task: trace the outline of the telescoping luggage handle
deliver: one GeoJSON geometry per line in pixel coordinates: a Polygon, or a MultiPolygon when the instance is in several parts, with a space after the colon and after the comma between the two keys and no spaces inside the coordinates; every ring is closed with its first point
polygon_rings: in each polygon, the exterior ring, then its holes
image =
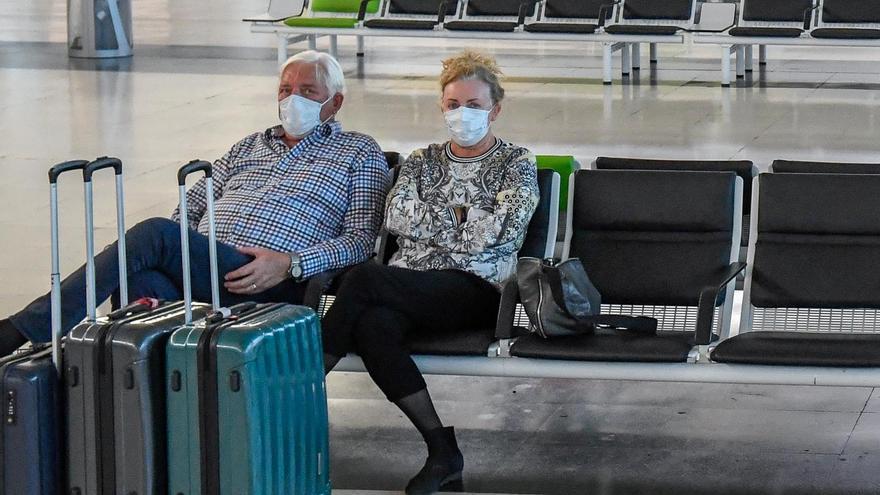
{"type": "Polygon", "coordinates": [[[88,164],[88,160],[73,160],[57,164],[50,168],[48,173],[50,186],[50,202],[51,258],[51,315],[52,359],[57,371],[61,372],[61,349],[60,345],[61,333],[60,259],[58,217],[57,179],[63,173],[76,170],[81,171],[88,164]]]}
{"type": "Polygon", "coordinates": [[[118,158],[106,157],[100,157],[86,165],[83,169],[83,176],[85,203],[86,240],[86,287],[87,321],[92,322],[96,321],[97,311],[95,271],[94,259],[95,255],[94,240],[94,218],[92,177],[94,173],[102,169],[113,168],[115,174],[116,188],[117,236],[120,307],[128,306],[128,294],[127,273],[123,195],[122,168],[122,162],[118,158]]]}
{"type": "Polygon", "coordinates": [[[215,312],[220,310],[219,293],[218,266],[216,246],[216,239],[212,171],[212,166],[209,162],[201,160],[193,160],[179,169],[177,176],[179,191],[179,214],[181,239],[184,301],[185,309],[185,321],[188,325],[192,320],[192,297],[188,227],[187,201],[186,194],[186,179],[188,175],[202,171],[205,175],[205,192],[207,208],[209,235],[209,256],[212,298],[212,308],[215,312]]]}

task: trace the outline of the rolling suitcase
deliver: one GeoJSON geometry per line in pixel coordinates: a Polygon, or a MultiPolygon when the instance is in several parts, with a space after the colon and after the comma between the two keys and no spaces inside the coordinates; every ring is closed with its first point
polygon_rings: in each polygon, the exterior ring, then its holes
{"type": "Polygon", "coordinates": [[[61,438],[59,427],[59,409],[60,399],[59,372],[61,368],[60,260],[59,253],[58,226],[57,178],[62,173],[82,169],[88,162],[83,159],[56,164],[49,170],[51,231],[51,298],[52,346],[35,345],[0,360],[0,395],[3,399],[3,415],[0,427],[0,495],[54,495],[59,493],[61,438]]]}
{"type": "MultiPolygon", "coordinates": [[[[319,321],[312,309],[286,304],[263,304],[245,303],[213,314],[205,319],[185,325],[173,333],[167,347],[169,494],[180,495],[330,495],[327,409],[319,321]]],[[[183,168],[178,176],[181,198],[181,216],[185,219],[184,180],[195,168],[183,168]]],[[[210,167],[203,167],[206,174],[210,178],[210,167]]],[[[219,284],[215,276],[211,284],[219,284]]]]}
{"type": "MultiPolygon", "coordinates": [[[[171,332],[185,322],[184,304],[180,302],[165,303],[144,299],[127,306],[127,291],[121,162],[114,158],[102,158],[86,165],[84,170],[87,240],[87,320],[73,328],[66,338],[64,353],[66,376],[67,475],[68,493],[80,495],[151,495],[166,494],[167,476],[165,412],[164,349],[171,332]],[[117,210],[121,309],[96,321],[93,223],[91,177],[97,170],[113,167],[116,174],[117,210]]],[[[208,305],[197,305],[193,310],[199,315],[208,314],[208,305]]]]}

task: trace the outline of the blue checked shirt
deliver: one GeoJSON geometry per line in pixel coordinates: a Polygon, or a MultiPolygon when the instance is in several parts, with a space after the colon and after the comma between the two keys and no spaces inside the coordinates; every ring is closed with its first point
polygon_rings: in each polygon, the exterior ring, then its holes
{"type": "MultiPolygon", "coordinates": [[[[214,163],[213,174],[217,241],[240,247],[253,246],[284,252],[296,251],[301,257],[303,277],[365,261],[371,255],[381,222],[384,202],[390,178],[382,151],[372,138],[359,133],[343,132],[338,122],[329,122],[321,126],[291,149],[281,139],[283,132],[280,126],[245,137],[214,163]]],[[[207,236],[208,226],[206,211],[205,182],[202,178],[187,193],[188,223],[191,228],[207,236]]],[[[179,211],[175,210],[171,218],[179,222],[179,211]]]]}

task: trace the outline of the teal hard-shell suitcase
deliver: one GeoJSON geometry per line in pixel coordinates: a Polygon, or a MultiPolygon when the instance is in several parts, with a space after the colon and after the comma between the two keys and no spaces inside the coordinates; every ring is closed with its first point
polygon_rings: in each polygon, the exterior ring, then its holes
{"type": "MultiPolygon", "coordinates": [[[[166,362],[169,495],[330,495],[328,419],[319,318],[310,308],[285,304],[267,304],[243,303],[228,309],[217,310],[206,318],[193,322],[190,311],[186,312],[186,323],[172,333],[166,347],[166,362]]],[[[187,218],[185,180],[189,173],[205,171],[207,190],[212,190],[211,167],[207,162],[191,162],[178,172],[181,218],[187,218]]],[[[182,225],[185,308],[192,303],[185,229],[182,225]]],[[[218,309],[219,289],[215,250],[210,251],[213,308],[218,309]]],[[[209,239],[215,240],[212,195],[208,195],[209,239]]]]}
{"type": "Polygon", "coordinates": [[[179,329],[172,335],[167,348],[169,479],[169,493],[177,495],[289,495],[321,495],[330,493],[328,423],[319,321],[312,309],[285,304],[237,306],[231,317],[216,316],[179,329]]]}

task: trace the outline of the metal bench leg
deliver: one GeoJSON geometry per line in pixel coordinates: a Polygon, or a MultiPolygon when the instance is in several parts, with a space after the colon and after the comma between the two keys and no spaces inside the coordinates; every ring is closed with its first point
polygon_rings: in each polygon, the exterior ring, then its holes
{"type": "Polygon", "coordinates": [[[721,59],[722,64],[721,73],[722,78],[721,83],[722,87],[730,87],[731,55],[736,49],[735,45],[721,45],[722,56],[721,59]]]}
{"type": "Polygon", "coordinates": [[[308,45],[310,50],[316,50],[317,48],[317,36],[315,35],[308,35],[308,45]]]}
{"type": "Polygon", "coordinates": [[[286,35],[281,34],[277,34],[277,58],[279,66],[284,64],[288,57],[288,40],[286,35]]]}
{"type": "Polygon", "coordinates": [[[331,55],[335,58],[338,59],[338,42],[337,35],[330,35],[330,46],[329,50],[331,55]]]}
{"type": "Polygon", "coordinates": [[[613,77],[612,72],[612,43],[603,43],[603,84],[608,85],[612,84],[613,77]]]}
{"type": "Polygon", "coordinates": [[[753,47],[751,44],[745,46],[744,54],[745,56],[745,72],[753,72],[753,47]]]}
{"type": "Polygon", "coordinates": [[[629,43],[625,43],[621,51],[622,62],[621,63],[621,73],[623,77],[629,76],[631,71],[632,66],[631,53],[629,49],[629,43]]]}
{"type": "Polygon", "coordinates": [[[634,72],[640,70],[640,43],[634,43],[630,46],[632,46],[632,68],[634,72]]]}
{"type": "Polygon", "coordinates": [[[758,56],[759,65],[763,66],[767,64],[766,49],[766,45],[759,45],[758,56]]]}
{"type": "Polygon", "coordinates": [[[655,43],[650,43],[649,45],[650,57],[650,63],[652,64],[656,64],[658,60],[657,48],[657,44],[655,43]]]}
{"type": "Polygon", "coordinates": [[[363,57],[365,52],[364,45],[364,36],[358,35],[360,36],[356,36],[357,42],[357,56],[359,57],[363,57]]]}
{"type": "Polygon", "coordinates": [[[744,78],[745,58],[745,47],[742,45],[736,45],[736,75],[737,79],[744,78]]]}

